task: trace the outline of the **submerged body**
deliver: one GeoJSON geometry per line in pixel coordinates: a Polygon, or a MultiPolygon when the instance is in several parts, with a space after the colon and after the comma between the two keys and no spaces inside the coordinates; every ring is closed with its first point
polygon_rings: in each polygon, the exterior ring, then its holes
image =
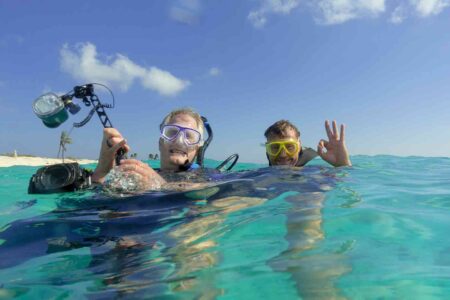
{"type": "MultiPolygon", "coordinates": [[[[60,202],[60,208],[48,214],[31,219],[14,222],[0,236],[5,241],[0,247],[0,254],[4,258],[0,262],[0,269],[9,268],[37,257],[89,247],[92,258],[89,269],[97,278],[103,278],[105,291],[125,292],[137,296],[145,291],[157,294],[173,289],[197,294],[208,293],[218,295],[222,293],[210,278],[201,276],[189,277],[193,274],[220,264],[220,255],[216,255],[217,239],[225,225],[229,215],[254,207],[262,206],[280,196],[293,203],[303,203],[303,209],[309,211],[308,218],[320,219],[320,212],[314,212],[321,207],[317,202],[337,182],[333,174],[316,167],[306,171],[299,169],[274,168],[224,175],[221,182],[205,188],[179,193],[150,193],[122,198],[118,201],[99,195],[91,199],[86,199],[75,206],[71,202],[70,198],[60,202]],[[156,262],[149,261],[143,257],[152,253],[160,253],[172,264],[176,266],[173,271],[156,262]],[[145,276],[145,284],[136,282],[136,274],[151,272],[145,276]],[[155,284],[164,277],[165,285],[155,284]],[[110,277],[110,272],[119,272],[114,277],[110,277]],[[315,173],[314,180],[307,177],[315,173]],[[149,264],[154,266],[147,270],[149,264]]],[[[279,270],[284,268],[280,260],[274,257],[273,267],[279,270]]],[[[313,225],[313,221],[309,226],[320,232],[320,222],[313,225]]],[[[302,225],[297,234],[304,230],[302,225]]],[[[311,245],[315,242],[305,241],[311,245]]],[[[320,239],[320,235],[312,239],[320,239]]]]}

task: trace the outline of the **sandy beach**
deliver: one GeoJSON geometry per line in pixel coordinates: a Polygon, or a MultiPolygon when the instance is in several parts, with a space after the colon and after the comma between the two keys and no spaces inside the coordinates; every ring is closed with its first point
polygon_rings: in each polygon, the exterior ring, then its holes
{"type": "MultiPolygon", "coordinates": [[[[40,166],[56,164],[58,163],[62,163],[62,159],[53,158],[35,157],[18,156],[16,157],[4,156],[0,156],[0,167],[7,167],[19,165],[26,166],[40,166]]],[[[74,160],[70,159],[65,159],[64,162],[68,163],[73,162],[77,162],[80,164],[84,164],[97,163],[97,160],[79,159],[74,160]]]]}

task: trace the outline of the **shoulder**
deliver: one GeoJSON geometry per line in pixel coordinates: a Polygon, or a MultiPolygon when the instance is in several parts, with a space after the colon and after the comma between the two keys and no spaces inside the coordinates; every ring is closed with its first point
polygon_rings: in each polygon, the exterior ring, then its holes
{"type": "Polygon", "coordinates": [[[318,153],[314,150],[312,148],[306,147],[302,147],[302,151],[300,152],[298,161],[296,165],[297,166],[303,166],[313,159],[318,156],[318,153]]]}

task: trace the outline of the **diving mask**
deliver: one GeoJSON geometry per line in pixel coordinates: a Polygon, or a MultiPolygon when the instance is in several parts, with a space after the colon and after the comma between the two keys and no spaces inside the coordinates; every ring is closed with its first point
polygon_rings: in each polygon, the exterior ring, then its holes
{"type": "Polygon", "coordinates": [[[197,145],[201,145],[202,141],[202,137],[200,132],[194,129],[180,126],[172,124],[173,125],[164,125],[161,130],[161,137],[167,142],[175,143],[177,142],[185,145],[188,147],[193,147],[197,145]]]}
{"type": "Polygon", "coordinates": [[[286,141],[276,141],[268,143],[266,143],[266,150],[267,154],[273,157],[275,157],[279,156],[283,149],[289,157],[295,157],[293,156],[298,155],[300,149],[298,140],[288,140],[286,141]]]}

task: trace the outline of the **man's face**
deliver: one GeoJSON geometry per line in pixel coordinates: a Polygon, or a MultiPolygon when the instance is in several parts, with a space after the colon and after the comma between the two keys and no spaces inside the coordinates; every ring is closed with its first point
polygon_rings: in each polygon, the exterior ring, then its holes
{"type": "MultiPolygon", "coordinates": [[[[200,145],[188,146],[184,143],[176,142],[167,142],[162,138],[160,138],[159,145],[160,154],[161,158],[161,169],[169,169],[175,170],[189,162],[193,161],[196,155],[200,145]]],[[[178,114],[171,119],[167,125],[176,125],[181,127],[190,128],[198,131],[197,123],[195,119],[189,115],[185,114],[178,114]]],[[[178,134],[183,136],[183,131],[178,134]]],[[[177,139],[181,137],[178,135],[177,139]]]]}
{"type": "MultiPolygon", "coordinates": [[[[270,135],[267,140],[267,143],[280,142],[289,142],[297,144],[296,150],[294,155],[289,155],[282,146],[281,152],[276,156],[268,154],[267,152],[270,163],[274,166],[281,165],[295,166],[298,161],[298,155],[301,148],[301,144],[299,139],[297,136],[295,131],[291,128],[286,128],[284,131],[282,136],[274,135],[270,135]]],[[[285,147],[289,148],[289,144],[285,144],[285,147]]]]}

